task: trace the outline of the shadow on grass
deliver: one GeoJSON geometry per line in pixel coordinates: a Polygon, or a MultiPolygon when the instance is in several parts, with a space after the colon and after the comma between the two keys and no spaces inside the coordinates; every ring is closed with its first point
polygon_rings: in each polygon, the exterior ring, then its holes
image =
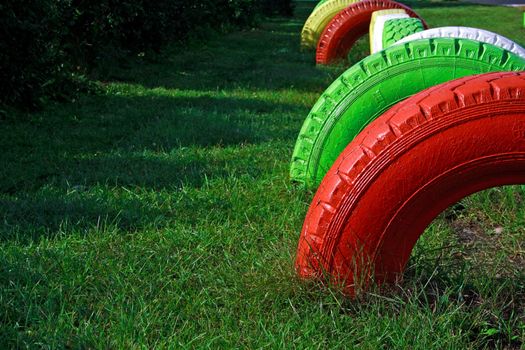
{"type": "Polygon", "coordinates": [[[495,264],[490,257],[479,261],[473,254],[464,252],[462,257],[456,256],[455,261],[443,261],[439,263],[430,264],[419,261],[417,266],[413,263],[406,271],[401,294],[406,303],[437,313],[454,312],[468,317],[462,322],[458,322],[457,329],[466,336],[471,344],[476,344],[475,348],[500,348],[519,349],[525,345],[523,334],[523,321],[525,306],[525,272],[520,264],[510,257],[495,264]]]}
{"type": "Polygon", "coordinates": [[[46,115],[41,126],[53,124],[52,138],[60,137],[83,151],[105,151],[116,147],[131,150],[140,149],[157,151],[161,147],[165,150],[191,146],[206,147],[219,145],[224,146],[248,143],[259,143],[278,138],[293,138],[292,130],[279,124],[283,124],[292,116],[305,114],[307,107],[289,103],[279,103],[248,98],[201,96],[190,97],[182,96],[165,96],[155,94],[147,96],[105,96],[90,100],[79,109],[74,108],[59,115],[54,124],[51,115],[46,115]],[[64,120],[74,114],[74,120],[64,120]]]}
{"type": "Polygon", "coordinates": [[[144,179],[124,182],[124,185],[135,185],[159,187],[178,186],[183,182],[192,186],[199,186],[204,176],[222,176],[223,161],[216,161],[202,152],[197,154],[199,149],[228,147],[234,145],[253,145],[274,140],[294,140],[301,121],[296,116],[306,115],[307,108],[291,104],[279,104],[260,100],[210,97],[125,96],[100,96],[82,104],[81,110],[71,106],[66,109],[61,106],[29,121],[0,126],[0,134],[5,136],[0,139],[0,147],[10,151],[0,154],[0,162],[4,165],[0,171],[0,192],[12,194],[22,190],[34,190],[57,178],[66,178],[71,174],[85,174],[75,178],[95,178],[104,183],[99,174],[106,173],[110,182],[113,178],[144,179]]]}
{"type": "MultiPolygon", "coordinates": [[[[65,236],[74,234],[82,237],[91,232],[105,232],[107,228],[113,228],[125,232],[134,232],[147,229],[158,229],[177,224],[192,226],[214,211],[226,210],[231,206],[230,201],[218,196],[210,197],[198,190],[192,190],[192,186],[201,185],[206,177],[206,169],[215,169],[216,162],[207,167],[195,161],[189,162],[187,168],[181,169],[180,163],[170,167],[170,162],[145,160],[138,161],[128,158],[117,160],[109,158],[83,164],[90,171],[86,175],[82,169],[64,170],[67,178],[57,179],[55,185],[47,185],[36,192],[19,192],[14,195],[0,195],[0,242],[13,241],[23,245],[38,242],[43,239],[65,236]]],[[[218,176],[214,170],[214,176],[218,176]]]]}
{"type": "Polygon", "coordinates": [[[151,202],[150,194],[165,191],[177,196],[184,189],[198,189],[209,179],[243,175],[255,177],[274,164],[276,155],[272,149],[257,146],[272,141],[293,141],[310,107],[300,103],[284,102],[279,91],[285,89],[292,91],[318,91],[332,80],[329,73],[315,69],[312,54],[299,52],[299,35],[302,19],[271,19],[260,28],[236,32],[193,44],[183,50],[175,47],[151,61],[139,58],[127,67],[106,67],[110,93],[105,95],[81,97],[77,103],[52,106],[23,120],[8,120],[0,124],[0,149],[8,150],[0,153],[0,240],[37,241],[41,238],[96,229],[102,221],[128,231],[179,220],[190,224],[203,215],[202,209],[209,205],[221,208],[210,196],[183,199],[183,217],[177,219],[177,213],[151,202]],[[268,160],[256,155],[261,152],[268,152],[268,160]],[[111,85],[115,80],[131,84],[111,85]],[[137,195],[127,196],[124,188],[137,195]]]}
{"type": "Polygon", "coordinates": [[[129,61],[129,66],[124,69],[117,67],[110,67],[102,74],[109,80],[139,84],[149,88],[163,87],[170,89],[197,90],[201,91],[230,89],[271,90],[291,89],[304,92],[319,91],[320,87],[325,87],[335,78],[325,71],[317,69],[315,65],[315,51],[300,52],[300,34],[304,21],[301,17],[305,18],[311,6],[298,6],[296,11],[302,14],[292,19],[275,19],[266,21],[261,27],[233,33],[206,41],[197,41],[193,44],[198,46],[183,50],[179,47],[172,47],[164,52],[162,60],[148,61],[148,58],[129,61]]]}
{"type": "Polygon", "coordinates": [[[88,193],[84,194],[76,191],[68,193],[51,189],[46,189],[35,195],[22,194],[16,197],[0,196],[0,208],[2,223],[0,227],[0,242],[4,241],[15,240],[19,243],[25,244],[34,241],[38,241],[43,238],[52,238],[58,235],[76,233],[82,235],[91,230],[100,230],[108,226],[114,226],[125,230],[134,231],[147,226],[152,226],[166,214],[142,201],[130,198],[106,198],[88,193]]]}
{"type": "Polygon", "coordinates": [[[87,232],[105,221],[125,231],[133,231],[153,225],[165,226],[167,222],[194,223],[209,204],[219,209],[213,198],[185,198],[186,203],[179,205],[184,214],[176,213],[152,203],[148,195],[127,196],[123,188],[135,193],[153,193],[166,190],[173,195],[180,194],[182,189],[199,189],[207,180],[240,175],[256,177],[274,162],[275,155],[271,149],[263,149],[269,156],[263,165],[257,155],[260,150],[259,144],[271,141],[293,140],[301,121],[294,116],[307,114],[304,106],[285,103],[275,103],[257,99],[208,96],[125,96],[109,95],[90,97],[76,105],[60,105],[28,120],[5,123],[0,126],[0,148],[5,149],[0,156],[0,241],[15,239],[22,242],[30,242],[64,233],[87,232]]]}

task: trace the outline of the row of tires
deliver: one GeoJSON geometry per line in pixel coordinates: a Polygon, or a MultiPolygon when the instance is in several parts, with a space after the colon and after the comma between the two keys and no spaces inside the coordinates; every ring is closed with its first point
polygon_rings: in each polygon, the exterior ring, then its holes
{"type": "Polygon", "coordinates": [[[290,173],[291,179],[309,189],[317,189],[302,229],[296,260],[296,270],[304,278],[319,278],[328,276],[351,294],[370,283],[396,280],[401,275],[416,241],[436,215],[463,197],[488,187],[525,182],[525,50],[514,42],[495,33],[473,28],[451,27],[428,29],[426,23],[407,6],[389,0],[324,0],[314,10],[303,29],[302,43],[305,47],[317,43],[317,63],[326,63],[345,57],[354,42],[369,30],[372,54],[351,67],[335,80],[321,96],[307,117],[299,134],[292,157],[290,173]]]}
{"type": "Polygon", "coordinates": [[[316,63],[321,64],[329,64],[339,59],[345,59],[353,45],[360,37],[368,33],[370,34],[371,54],[397,43],[402,43],[422,39],[446,37],[477,40],[504,48],[520,56],[525,58],[525,49],[499,34],[476,28],[462,27],[447,27],[428,29],[426,22],[408,6],[391,0],[326,0],[320,2],[306,21],[301,32],[301,47],[305,49],[316,49],[316,63]]]}

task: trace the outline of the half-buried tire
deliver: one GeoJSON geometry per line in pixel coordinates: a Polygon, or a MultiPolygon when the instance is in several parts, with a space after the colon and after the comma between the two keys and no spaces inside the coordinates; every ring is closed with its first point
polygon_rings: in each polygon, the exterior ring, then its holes
{"type": "Polygon", "coordinates": [[[317,64],[328,64],[337,59],[345,58],[353,45],[360,37],[368,33],[372,14],[376,11],[390,9],[403,9],[411,17],[416,17],[421,19],[426,29],[426,23],[412,10],[408,7],[400,3],[389,0],[364,0],[352,4],[339,12],[326,26],[323,31],[317,45],[316,60],[317,64]]]}
{"type": "Polygon", "coordinates": [[[395,43],[406,37],[424,30],[423,24],[419,19],[415,18],[405,18],[407,19],[393,20],[389,20],[384,23],[382,34],[382,40],[379,50],[373,52],[381,51],[384,48],[391,46],[395,43]]]}
{"type": "Polygon", "coordinates": [[[313,11],[307,19],[302,29],[301,36],[301,48],[306,49],[315,49],[317,46],[318,40],[325,27],[336,14],[351,4],[352,4],[360,0],[327,0],[315,7],[313,11]]]}
{"type": "Polygon", "coordinates": [[[442,27],[430,29],[418,32],[405,37],[396,42],[397,45],[415,40],[433,38],[459,38],[475,40],[497,46],[507,50],[525,59],[525,49],[512,40],[493,32],[477,28],[467,27],[454,26],[450,27],[442,27]]]}
{"type": "Polygon", "coordinates": [[[428,225],[441,211],[469,194],[495,186],[525,183],[525,72],[515,73],[492,73],[462,78],[423,91],[398,104],[374,121],[344,150],[319,187],[306,216],[297,251],[296,268],[300,276],[307,278],[317,278],[327,274],[336,282],[344,284],[347,292],[352,293],[359,287],[366,287],[371,282],[395,281],[402,273],[415,243],[428,225]]]}
{"type": "Polygon", "coordinates": [[[314,8],[314,9],[318,7],[327,1],[328,0],[320,0],[316,5],[314,8]]]}
{"type": "Polygon", "coordinates": [[[408,14],[404,10],[400,9],[395,9],[391,10],[387,10],[375,11],[372,15],[369,27],[370,49],[370,53],[374,53],[379,51],[382,49],[383,33],[383,29],[386,21],[393,19],[409,18],[408,14]]]}
{"type": "Polygon", "coordinates": [[[290,174],[292,180],[306,185],[307,188],[315,189],[341,152],[368,123],[375,119],[394,104],[429,87],[465,76],[494,71],[508,71],[525,70],[525,60],[503,49],[492,45],[464,39],[440,38],[436,39],[424,39],[393,46],[370,56],[355,64],[334,81],[320,97],[305,120],[297,140],[292,158],[290,174]]]}

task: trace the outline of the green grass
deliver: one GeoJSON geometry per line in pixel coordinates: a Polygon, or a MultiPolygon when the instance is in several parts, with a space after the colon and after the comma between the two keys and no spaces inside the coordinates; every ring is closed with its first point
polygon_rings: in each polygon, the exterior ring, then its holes
{"type": "MultiPolygon", "coordinates": [[[[315,68],[312,53],[299,52],[299,31],[313,3],[298,3],[296,18],[268,21],[259,29],[233,33],[183,50],[175,48],[160,57],[143,57],[121,68],[107,67],[106,94],[80,97],[75,103],[50,105],[41,113],[0,120],[0,347],[59,348],[364,348],[456,349],[494,347],[520,348],[525,344],[525,188],[517,186],[493,189],[468,198],[436,219],[417,245],[402,283],[387,290],[375,290],[352,301],[334,289],[297,280],[293,270],[294,254],[303,219],[312,195],[290,185],[287,172],[293,146],[301,124],[317,97],[345,67],[315,68]]],[[[454,2],[411,3],[431,25],[470,25],[496,31],[525,44],[520,12],[514,9],[464,5],[454,2]]],[[[365,56],[367,47],[364,39],[351,55],[353,61],[365,56]]]]}

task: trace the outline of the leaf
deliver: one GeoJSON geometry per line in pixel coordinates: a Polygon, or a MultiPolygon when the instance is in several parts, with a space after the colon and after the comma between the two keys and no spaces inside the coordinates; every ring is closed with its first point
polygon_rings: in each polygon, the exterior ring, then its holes
{"type": "Polygon", "coordinates": [[[485,329],[480,333],[481,335],[490,336],[488,337],[493,336],[500,333],[500,331],[498,329],[494,328],[487,328],[489,329],[485,329]]]}

